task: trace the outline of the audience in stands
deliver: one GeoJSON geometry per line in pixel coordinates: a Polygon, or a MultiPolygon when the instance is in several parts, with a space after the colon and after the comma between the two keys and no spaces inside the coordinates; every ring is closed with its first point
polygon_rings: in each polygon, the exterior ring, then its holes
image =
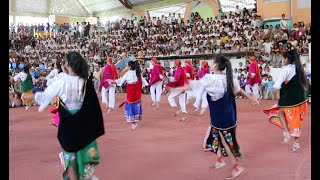
{"type": "MultiPolygon", "coordinates": [[[[262,75],[270,75],[270,67],[281,67],[281,52],[290,49],[297,49],[299,53],[308,54],[308,46],[311,41],[311,24],[305,25],[303,21],[294,23],[292,27],[288,27],[284,13],[278,25],[268,24],[263,25],[263,20],[255,11],[251,12],[245,8],[241,11],[238,6],[234,12],[224,13],[220,10],[218,16],[203,19],[199,12],[192,13],[186,23],[181,15],[173,13],[166,17],[142,17],[131,20],[122,18],[113,22],[108,21],[104,24],[105,32],[101,32],[99,28],[89,23],[57,24],[27,24],[20,23],[16,26],[9,26],[9,78],[20,72],[26,65],[30,67],[32,76],[36,79],[42,79],[34,81],[34,91],[43,90],[45,83],[41,80],[52,71],[57,60],[62,60],[69,51],[77,51],[81,53],[91,67],[92,78],[96,83],[100,80],[97,72],[104,66],[106,57],[111,57],[115,63],[123,58],[136,56],[138,51],[142,52],[145,57],[151,57],[218,53],[241,52],[251,51],[256,53],[262,75]],[[44,31],[43,35],[35,32],[44,31]]],[[[241,82],[246,78],[247,64],[240,67],[235,74],[241,82]]],[[[165,75],[172,76],[174,69],[166,66],[165,75]]],[[[147,80],[150,73],[147,68],[143,65],[143,75],[147,80]]],[[[121,93],[125,86],[117,89],[121,93]]],[[[145,89],[144,93],[149,93],[149,89],[145,89]]],[[[199,64],[194,64],[196,69],[199,64]]]]}

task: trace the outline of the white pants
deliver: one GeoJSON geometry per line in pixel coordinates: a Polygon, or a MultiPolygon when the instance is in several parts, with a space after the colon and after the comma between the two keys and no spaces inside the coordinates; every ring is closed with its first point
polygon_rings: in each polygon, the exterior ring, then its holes
{"type": "Polygon", "coordinates": [[[114,84],[110,85],[107,89],[103,87],[102,88],[101,94],[102,98],[102,103],[107,104],[108,104],[109,108],[114,108],[115,104],[115,92],[116,86],[117,85],[114,84]],[[109,96],[109,100],[108,102],[107,93],[109,96]]]}
{"type": "Polygon", "coordinates": [[[259,98],[260,94],[259,96],[259,91],[258,87],[259,83],[256,83],[252,86],[251,86],[247,84],[245,87],[245,91],[250,94],[252,94],[257,98],[259,98]]]}
{"type": "Polygon", "coordinates": [[[162,90],[162,86],[163,82],[161,81],[159,82],[158,82],[150,86],[150,88],[151,98],[153,102],[160,102],[161,98],[162,90]]]}
{"type": "Polygon", "coordinates": [[[187,100],[189,100],[193,97],[195,97],[194,92],[191,90],[187,90],[189,91],[186,91],[187,96],[187,100]]]}
{"type": "Polygon", "coordinates": [[[186,93],[183,93],[181,94],[182,91],[180,90],[171,90],[169,97],[168,95],[168,100],[171,107],[177,107],[177,105],[174,98],[178,95],[180,108],[182,113],[187,113],[186,108],[186,104],[185,100],[186,96],[186,93]]]}
{"type": "Polygon", "coordinates": [[[195,102],[194,102],[193,106],[197,109],[198,109],[200,105],[200,100],[201,102],[201,108],[204,109],[202,108],[207,108],[208,106],[207,95],[207,91],[204,91],[202,94],[198,93],[197,93],[195,102]]]}

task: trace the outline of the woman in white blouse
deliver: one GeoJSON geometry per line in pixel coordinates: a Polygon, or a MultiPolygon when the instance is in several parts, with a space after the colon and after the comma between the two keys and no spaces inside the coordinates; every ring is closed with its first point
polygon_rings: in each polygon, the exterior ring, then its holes
{"type": "Polygon", "coordinates": [[[273,124],[283,129],[283,143],[289,143],[290,139],[293,138],[292,152],[297,152],[300,148],[299,140],[301,135],[301,129],[302,123],[306,116],[308,107],[307,103],[308,85],[307,80],[305,75],[306,73],[302,65],[298,54],[296,50],[286,51],[282,54],[282,63],[284,66],[282,69],[273,86],[273,91],[280,91],[280,97],[277,104],[270,108],[264,111],[269,117],[269,121],[273,124]]]}
{"type": "Polygon", "coordinates": [[[66,57],[64,67],[68,73],[53,81],[44,92],[37,92],[35,95],[35,100],[39,105],[39,111],[43,111],[50,103],[52,99],[58,96],[60,98],[59,113],[60,121],[58,127],[58,139],[62,148],[64,166],[65,170],[63,174],[64,179],[87,179],[94,178],[93,173],[94,166],[100,163],[100,155],[96,140],[100,136],[104,134],[103,118],[99,102],[92,83],[87,81],[88,77],[88,64],[78,52],[70,52],[66,57]]]}
{"type": "Polygon", "coordinates": [[[136,128],[139,121],[142,120],[142,104],[141,100],[142,90],[143,87],[148,86],[148,82],[142,77],[141,73],[140,66],[137,60],[133,60],[135,61],[129,61],[127,66],[124,71],[128,70],[129,69],[122,77],[116,80],[113,80],[109,79],[108,81],[111,83],[116,83],[116,84],[121,87],[125,82],[127,84],[126,88],[127,94],[126,100],[120,105],[120,107],[124,105],[125,105],[125,110],[124,115],[128,123],[132,123],[132,127],[131,128],[132,130],[136,128]]]}
{"type": "Polygon", "coordinates": [[[237,78],[233,77],[233,72],[230,60],[222,56],[219,55],[213,59],[213,65],[211,66],[214,74],[207,74],[199,80],[189,82],[191,84],[178,89],[184,90],[191,89],[197,90],[200,92],[207,91],[207,98],[209,106],[211,121],[204,140],[204,150],[211,151],[217,155],[217,161],[213,167],[217,169],[226,165],[222,158],[223,157],[229,157],[233,165],[233,169],[231,175],[228,179],[238,176],[244,169],[243,167],[238,164],[237,159],[242,157],[241,151],[236,139],[236,133],[237,119],[235,98],[235,94],[239,93],[249,99],[254,105],[259,104],[255,96],[251,96],[241,89],[239,84],[237,78]]]}

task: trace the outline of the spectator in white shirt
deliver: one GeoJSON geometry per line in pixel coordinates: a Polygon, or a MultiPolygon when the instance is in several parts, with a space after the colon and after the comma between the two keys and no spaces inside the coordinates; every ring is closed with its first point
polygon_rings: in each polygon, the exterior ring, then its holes
{"type": "Polygon", "coordinates": [[[272,47],[273,43],[269,41],[271,40],[270,39],[266,39],[266,41],[262,44],[264,48],[264,52],[270,54],[271,52],[272,47]]]}
{"type": "Polygon", "coordinates": [[[280,21],[280,28],[286,33],[288,33],[288,29],[286,20],[285,19],[285,14],[282,14],[282,19],[280,21]]]}

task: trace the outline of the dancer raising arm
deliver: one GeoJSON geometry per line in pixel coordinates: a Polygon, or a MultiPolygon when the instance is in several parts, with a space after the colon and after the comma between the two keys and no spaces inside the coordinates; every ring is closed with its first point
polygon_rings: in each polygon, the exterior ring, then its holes
{"type": "Polygon", "coordinates": [[[220,168],[226,164],[222,159],[222,157],[229,157],[233,165],[232,173],[228,180],[238,175],[245,169],[237,163],[237,159],[242,156],[236,137],[237,116],[236,112],[237,112],[236,108],[235,95],[239,93],[248,98],[252,103],[254,105],[258,104],[256,97],[248,94],[239,86],[237,79],[233,77],[233,72],[230,60],[218,54],[213,60],[212,71],[213,69],[214,74],[207,74],[199,80],[191,81],[190,84],[178,89],[182,90],[193,89],[202,92],[207,90],[207,98],[209,106],[211,121],[204,140],[204,148],[216,154],[217,154],[217,161],[214,166],[215,169],[220,168]]]}
{"type": "Polygon", "coordinates": [[[300,149],[300,145],[298,141],[300,137],[301,133],[300,129],[301,129],[302,122],[305,118],[307,110],[307,101],[308,85],[306,76],[298,54],[295,50],[290,51],[285,51],[283,54],[282,63],[284,66],[279,75],[272,88],[276,91],[280,90],[280,97],[277,105],[275,105],[269,109],[264,111],[269,117],[269,121],[283,129],[283,143],[288,143],[291,137],[295,138],[294,139],[292,149],[292,153],[300,149]]]}
{"type": "Polygon", "coordinates": [[[119,107],[125,105],[125,110],[124,115],[128,123],[132,123],[132,130],[136,128],[139,121],[142,120],[142,104],[141,100],[142,90],[143,87],[148,85],[147,81],[141,76],[141,73],[140,66],[137,60],[133,61],[129,61],[128,63],[128,67],[124,69],[125,72],[128,68],[129,69],[122,77],[116,80],[112,80],[110,79],[108,80],[109,82],[114,84],[115,82],[118,86],[122,86],[125,83],[127,83],[126,91],[127,93],[127,98],[119,107]]]}
{"type": "Polygon", "coordinates": [[[101,108],[92,82],[88,81],[88,64],[78,52],[70,52],[66,57],[65,65],[63,65],[66,69],[68,74],[66,74],[53,81],[51,85],[47,87],[44,92],[37,92],[35,95],[35,100],[39,105],[39,111],[43,111],[48,106],[52,99],[58,96],[60,99],[58,111],[60,120],[58,127],[58,139],[61,145],[64,159],[65,169],[63,176],[63,180],[93,179],[97,179],[93,176],[94,172],[94,167],[100,163],[100,156],[97,144],[96,139],[105,133],[101,108]]]}

